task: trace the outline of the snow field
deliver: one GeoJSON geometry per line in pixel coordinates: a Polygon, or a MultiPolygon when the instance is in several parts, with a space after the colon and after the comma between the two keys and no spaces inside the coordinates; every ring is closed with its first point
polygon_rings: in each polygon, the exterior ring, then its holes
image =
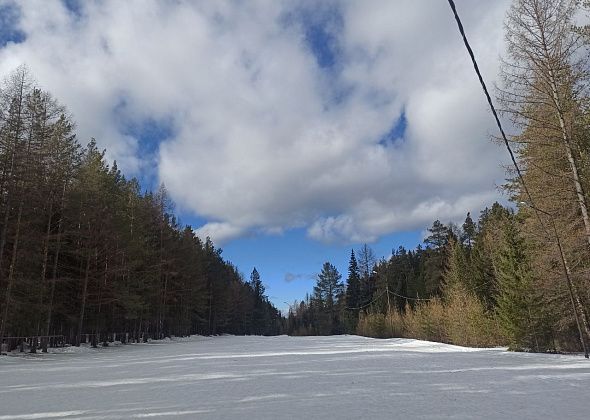
{"type": "Polygon", "coordinates": [[[471,349],[437,343],[403,339],[378,340],[354,336],[310,337],[245,337],[223,336],[185,339],[93,349],[87,348],[53,353],[0,358],[0,420],[52,418],[83,419],[164,418],[223,419],[332,419],[451,418],[590,419],[590,362],[578,356],[512,353],[499,349],[471,349]]]}

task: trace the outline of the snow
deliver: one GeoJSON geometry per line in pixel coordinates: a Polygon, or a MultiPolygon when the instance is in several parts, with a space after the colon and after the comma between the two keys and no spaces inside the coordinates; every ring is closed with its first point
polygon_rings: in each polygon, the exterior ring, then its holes
{"type": "Polygon", "coordinates": [[[311,337],[245,337],[221,336],[184,339],[92,349],[88,347],[57,349],[53,353],[0,357],[0,420],[54,418],[85,419],[156,418],[218,419],[235,418],[253,419],[392,418],[512,418],[527,419],[548,418],[589,419],[590,363],[580,356],[510,353],[502,349],[474,349],[408,339],[379,340],[353,336],[311,337]]]}

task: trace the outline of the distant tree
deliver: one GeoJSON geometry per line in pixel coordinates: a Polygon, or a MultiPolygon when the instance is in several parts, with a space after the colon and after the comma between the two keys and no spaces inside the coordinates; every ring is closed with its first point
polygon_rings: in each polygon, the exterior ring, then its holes
{"type": "Polygon", "coordinates": [[[445,270],[445,266],[448,255],[448,247],[449,241],[453,234],[450,228],[442,223],[437,219],[428,230],[429,234],[425,239],[426,249],[424,253],[422,253],[421,268],[420,268],[423,278],[424,285],[427,295],[432,296],[440,293],[443,280],[443,274],[445,270]]]}
{"type": "Polygon", "coordinates": [[[462,243],[466,246],[468,250],[471,250],[474,244],[475,239],[477,234],[477,226],[472,219],[470,213],[468,212],[465,220],[462,226],[462,232],[461,239],[462,243]]]}
{"type": "Polygon", "coordinates": [[[466,248],[457,239],[452,239],[449,245],[449,252],[446,269],[444,273],[445,289],[454,289],[461,288],[467,290],[473,290],[473,286],[471,283],[471,271],[466,248]]]}
{"type": "Polygon", "coordinates": [[[344,310],[343,317],[345,320],[347,330],[351,332],[355,331],[359,313],[359,308],[361,304],[361,281],[358,264],[355,255],[354,250],[351,250],[351,254],[349,262],[348,275],[346,282],[345,300],[346,308],[344,310]]]}
{"type": "MultiPolygon", "coordinates": [[[[361,293],[360,286],[360,276],[358,264],[355,255],[354,251],[352,249],[349,263],[348,274],[346,288],[346,303],[349,308],[358,308],[360,304],[361,293]]],[[[354,312],[358,314],[358,309],[354,312]]]]}
{"type": "Polygon", "coordinates": [[[264,295],[265,289],[265,288],[261,280],[260,275],[256,268],[254,267],[252,272],[250,276],[250,283],[255,295],[257,299],[262,299],[264,295]]]}
{"type": "Polygon", "coordinates": [[[314,299],[322,313],[323,323],[321,330],[328,333],[333,333],[338,326],[338,320],[336,316],[337,310],[337,303],[344,291],[344,287],[340,280],[342,276],[334,266],[328,262],[325,262],[320,273],[318,275],[316,284],[314,287],[314,299]]]}
{"type": "Polygon", "coordinates": [[[250,286],[253,292],[253,321],[256,326],[255,333],[259,334],[263,334],[265,329],[264,323],[265,317],[266,296],[264,294],[265,288],[261,280],[260,275],[255,266],[250,276],[250,286]]]}
{"type": "Polygon", "coordinates": [[[377,260],[373,250],[365,243],[357,252],[360,277],[360,304],[363,306],[369,303],[373,299],[373,295],[375,291],[375,277],[373,273],[377,260]]]}
{"type": "Polygon", "coordinates": [[[424,243],[429,247],[433,249],[438,250],[444,248],[448,244],[450,229],[438,220],[436,220],[430,228],[428,228],[429,235],[425,238],[424,243]]]}
{"type": "Polygon", "coordinates": [[[473,291],[488,310],[493,311],[496,305],[497,289],[498,282],[497,281],[496,270],[493,263],[494,252],[501,247],[502,227],[506,221],[514,216],[513,212],[496,202],[492,205],[491,209],[487,208],[482,211],[477,224],[478,226],[470,254],[470,277],[473,291]]]}

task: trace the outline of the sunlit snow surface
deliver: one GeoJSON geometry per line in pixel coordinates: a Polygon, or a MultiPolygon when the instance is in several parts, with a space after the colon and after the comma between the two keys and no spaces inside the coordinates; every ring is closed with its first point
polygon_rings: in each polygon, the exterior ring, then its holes
{"type": "Polygon", "coordinates": [[[315,337],[195,337],[183,340],[92,349],[73,349],[61,353],[0,357],[0,420],[54,418],[104,419],[121,418],[272,419],[369,418],[373,419],[416,418],[588,419],[590,415],[590,363],[579,356],[568,356],[509,353],[499,349],[478,350],[406,339],[377,340],[353,336],[315,337]]]}

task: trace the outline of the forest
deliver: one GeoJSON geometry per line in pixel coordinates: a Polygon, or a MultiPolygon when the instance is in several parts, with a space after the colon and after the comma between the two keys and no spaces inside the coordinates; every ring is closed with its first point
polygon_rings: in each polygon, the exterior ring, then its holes
{"type": "Polygon", "coordinates": [[[400,247],[392,252],[391,258],[377,261],[367,245],[351,255],[347,278],[342,282],[340,273],[328,262],[324,265],[313,294],[291,306],[287,329],[294,334],[356,333],[376,337],[410,337],[479,347],[505,345],[516,350],[547,351],[585,351],[588,358],[590,295],[590,222],[588,214],[588,192],[590,188],[590,84],[588,68],[590,33],[588,26],[576,26],[576,18],[588,12],[588,2],[517,0],[510,6],[505,23],[506,57],[502,59],[501,76],[496,98],[502,116],[513,132],[506,144],[514,156],[514,165],[507,167],[507,181],[502,187],[510,203],[504,206],[497,203],[482,212],[475,222],[469,213],[461,226],[434,221],[422,246],[410,251],[400,247]]]}
{"type": "MultiPolygon", "coordinates": [[[[399,247],[387,258],[377,259],[369,245],[351,252],[346,278],[328,261],[322,266],[312,293],[291,305],[286,319],[269,300],[256,268],[247,280],[210,240],[199,240],[191,226],[183,226],[173,213],[174,207],[163,184],[155,192],[143,191],[138,179],[126,179],[115,163],[109,164],[93,139],[84,147],[75,136],[75,124],[64,106],[37,85],[25,65],[15,70],[0,88],[0,341],[11,346],[23,337],[59,337],[70,345],[107,343],[111,338],[138,341],[175,335],[212,334],[307,335],[356,334],[374,337],[405,337],[482,347],[505,345],[517,351],[586,351],[590,348],[590,220],[588,205],[590,186],[590,28],[579,24],[578,17],[590,10],[588,1],[514,0],[505,20],[506,55],[502,60],[495,100],[509,133],[506,145],[514,158],[501,188],[507,201],[492,204],[478,215],[467,214],[462,224],[434,222],[425,235],[424,244],[412,250],[399,247]]],[[[503,138],[494,138],[502,148],[503,138]]]]}
{"type": "Polygon", "coordinates": [[[26,67],[22,66],[12,73],[0,90],[0,341],[12,346],[22,337],[41,336],[60,336],[65,343],[76,344],[86,341],[107,343],[116,333],[121,340],[145,340],[173,335],[204,334],[278,334],[281,330],[282,317],[264,294],[264,287],[257,270],[247,282],[231,263],[223,259],[221,250],[209,240],[201,241],[189,226],[182,226],[173,213],[173,205],[163,185],[155,192],[142,192],[138,179],[126,179],[117,168],[116,162],[109,166],[105,160],[105,152],[98,149],[93,139],[84,148],[77,140],[73,122],[66,109],[48,93],[38,88],[26,67]]]}

